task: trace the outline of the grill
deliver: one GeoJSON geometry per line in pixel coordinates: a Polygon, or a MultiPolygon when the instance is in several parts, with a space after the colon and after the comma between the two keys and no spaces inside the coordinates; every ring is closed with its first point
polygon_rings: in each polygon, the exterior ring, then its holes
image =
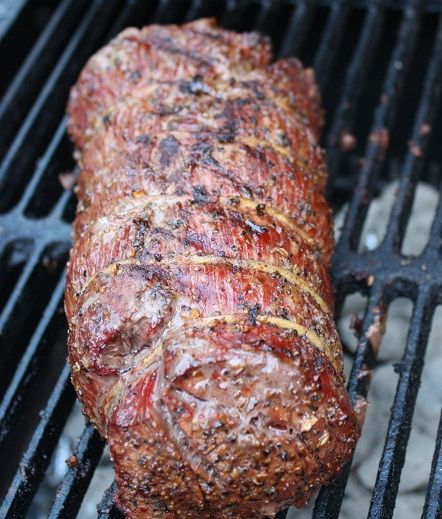
{"type": "MultiPolygon", "coordinates": [[[[442,84],[442,6],[438,0],[237,1],[169,0],[154,1],[130,0],[28,0],[1,41],[2,71],[0,78],[0,331],[0,456],[2,467],[0,477],[1,517],[26,518],[75,401],[65,360],[66,327],[62,311],[64,268],[70,241],[70,223],[75,213],[75,197],[60,185],[58,174],[73,171],[72,149],[65,133],[64,111],[68,93],[87,57],[125,26],[187,21],[200,16],[216,16],[223,26],[239,30],[259,30],[272,36],[277,56],[296,55],[315,69],[328,117],[322,144],[327,148],[330,172],[329,197],[334,209],[347,211],[336,251],[332,273],[337,291],[337,316],[341,312],[348,295],[359,291],[368,301],[358,328],[358,344],[354,354],[348,386],[352,401],[358,406],[367,395],[379,347],[379,335],[390,303],[402,296],[414,302],[403,358],[395,365],[398,381],[368,513],[369,519],[393,517],[435,307],[442,304],[442,205],[439,201],[425,247],[420,255],[408,256],[401,252],[418,182],[424,180],[439,190],[442,179],[442,111],[439,104],[442,84]],[[361,237],[371,202],[393,178],[399,183],[383,239],[378,247],[361,253],[361,237]]],[[[105,445],[91,426],[86,425],[54,496],[49,514],[50,518],[76,517],[105,445]]],[[[422,519],[442,517],[442,419],[435,440],[432,466],[428,466],[428,483],[422,519]]],[[[314,519],[338,518],[351,468],[349,464],[334,484],[320,491],[311,514],[314,519]]],[[[121,517],[114,505],[111,486],[97,505],[100,519],[121,517]]]]}

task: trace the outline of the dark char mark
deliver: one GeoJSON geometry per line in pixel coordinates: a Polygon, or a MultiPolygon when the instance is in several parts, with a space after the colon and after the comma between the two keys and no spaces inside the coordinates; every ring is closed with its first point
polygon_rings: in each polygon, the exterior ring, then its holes
{"type": "Polygon", "coordinates": [[[168,167],[171,161],[177,154],[180,148],[180,144],[178,140],[173,136],[168,136],[161,141],[159,145],[160,152],[161,154],[160,159],[160,163],[162,167],[168,167]]]}

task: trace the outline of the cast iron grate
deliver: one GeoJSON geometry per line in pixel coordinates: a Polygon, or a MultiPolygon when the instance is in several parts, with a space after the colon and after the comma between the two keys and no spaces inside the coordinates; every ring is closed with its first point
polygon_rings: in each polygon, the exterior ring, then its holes
{"type": "MultiPolygon", "coordinates": [[[[278,56],[296,55],[315,69],[328,114],[323,143],[327,148],[330,168],[329,198],[336,209],[348,203],[344,227],[337,247],[333,270],[339,313],[347,294],[359,291],[369,298],[348,385],[353,402],[367,395],[371,371],[376,361],[376,345],[367,331],[378,322],[390,302],[402,295],[415,303],[403,359],[396,367],[399,379],[368,517],[392,518],[423,366],[430,325],[436,306],[442,304],[442,201],[438,206],[427,245],[421,255],[409,258],[400,253],[418,179],[425,179],[440,189],[442,152],[442,111],[439,106],[442,83],[442,5],[436,0],[239,1],[167,0],[156,1],[128,0],[30,0],[0,44],[2,60],[0,115],[0,332],[0,458],[3,464],[0,479],[1,517],[24,518],[48,466],[56,444],[74,402],[64,351],[65,324],[61,309],[65,263],[75,202],[71,191],[62,189],[57,174],[73,169],[72,151],[66,138],[64,112],[68,90],[88,56],[123,27],[158,22],[181,22],[206,15],[216,15],[224,26],[240,30],[258,29],[272,36],[278,56]],[[384,239],[377,249],[361,254],[357,248],[370,202],[388,181],[392,159],[400,163],[399,187],[384,239]],[[429,164],[439,164],[436,175],[429,164]],[[31,36],[26,30],[32,20],[31,36]]],[[[55,496],[49,517],[75,517],[102,453],[103,443],[91,426],[86,426],[75,451],[76,463],[71,463],[55,496]]],[[[437,436],[422,519],[441,517],[442,480],[442,421],[437,436]]],[[[313,513],[313,519],[338,517],[350,466],[333,485],[320,491],[313,513]]],[[[118,517],[109,488],[98,508],[100,518],[118,517]]]]}

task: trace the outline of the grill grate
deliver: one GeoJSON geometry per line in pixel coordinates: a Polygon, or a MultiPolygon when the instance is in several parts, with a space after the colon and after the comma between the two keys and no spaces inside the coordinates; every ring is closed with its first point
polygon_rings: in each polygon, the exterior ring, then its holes
{"type": "MultiPolygon", "coordinates": [[[[65,134],[64,112],[68,91],[88,56],[125,26],[161,22],[181,22],[205,15],[216,15],[224,26],[240,30],[258,29],[271,35],[279,56],[298,55],[315,69],[328,114],[323,144],[327,147],[330,171],[329,198],[336,209],[348,202],[344,226],[337,248],[332,272],[337,289],[337,309],[341,311],[346,295],[359,291],[369,298],[349,381],[349,391],[354,402],[368,394],[371,371],[376,363],[376,345],[367,332],[378,323],[390,303],[399,296],[413,300],[414,308],[403,358],[396,367],[399,377],[386,438],[368,515],[369,519],[392,518],[404,460],[435,306],[442,304],[442,201],[438,205],[426,247],[419,257],[404,257],[401,250],[418,180],[424,178],[440,189],[442,150],[440,144],[442,136],[440,98],[442,83],[442,6],[438,0],[355,0],[241,1],[165,0],[146,2],[139,0],[30,0],[0,44],[6,70],[0,79],[0,238],[0,351],[0,457],[2,461],[0,517],[24,517],[43,478],[75,399],[65,361],[65,325],[61,310],[64,282],[63,269],[69,245],[70,224],[76,204],[72,192],[63,190],[56,176],[73,168],[72,151],[65,134]],[[399,187],[383,241],[377,249],[362,254],[357,250],[370,203],[389,178],[393,160],[400,164],[399,187]],[[25,22],[38,12],[41,19],[24,38],[25,22]],[[429,174],[429,165],[439,162],[436,175],[429,174]],[[420,94],[414,105],[410,97],[420,94]]],[[[103,443],[91,425],[86,426],[75,451],[76,462],[69,465],[55,496],[50,513],[51,519],[76,516],[103,450],[103,443]]],[[[436,519],[442,515],[442,421],[441,417],[424,508],[422,519],[436,519]]],[[[319,492],[312,519],[338,518],[350,469],[348,465],[335,483],[319,492]]],[[[119,517],[109,488],[98,507],[99,518],[119,517]]]]}

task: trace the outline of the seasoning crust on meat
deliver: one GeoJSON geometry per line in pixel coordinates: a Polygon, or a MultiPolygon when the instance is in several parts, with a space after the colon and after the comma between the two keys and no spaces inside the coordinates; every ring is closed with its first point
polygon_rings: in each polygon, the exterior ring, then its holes
{"type": "Polygon", "coordinates": [[[320,485],[330,482],[350,457],[360,431],[344,385],[341,346],[333,320],[333,295],[328,272],[333,246],[331,215],[323,194],[327,174],[323,154],[317,143],[322,123],[319,95],[311,73],[294,58],[273,62],[268,39],[255,33],[238,34],[218,28],[211,18],[180,26],[168,25],[125,30],[90,59],[70,95],[69,128],[81,172],[77,188],[79,204],[73,231],[74,243],[69,260],[65,304],[69,327],[69,361],[72,367],[72,379],[87,416],[107,440],[115,466],[119,506],[129,518],[256,518],[271,515],[292,503],[302,507],[320,485]]]}

